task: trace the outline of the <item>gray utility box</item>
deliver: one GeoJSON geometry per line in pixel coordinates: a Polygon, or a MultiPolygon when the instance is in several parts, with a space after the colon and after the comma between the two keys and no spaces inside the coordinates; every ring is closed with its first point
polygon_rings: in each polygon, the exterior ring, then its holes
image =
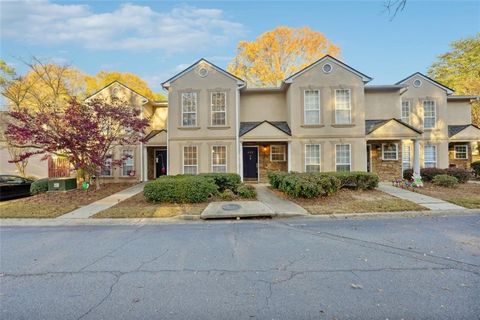
{"type": "Polygon", "coordinates": [[[66,191],[74,189],[78,188],[77,187],[77,182],[76,178],[72,178],[69,177],[65,178],[53,178],[49,179],[48,184],[48,191],[66,191]]]}

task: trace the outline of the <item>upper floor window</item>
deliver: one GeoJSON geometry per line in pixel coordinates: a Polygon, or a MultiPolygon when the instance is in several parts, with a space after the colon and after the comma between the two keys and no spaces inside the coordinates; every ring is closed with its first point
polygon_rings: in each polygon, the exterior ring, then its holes
{"type": "Polygon", "coordinates": [[[424,129],[428,129],[435,128],[436,120],[436,105],[435,101],[431,100],[426,100],[424,101],[423,102],[423,109],[424,119],[423,123],[424,125],[424,129]]]}
{"type": "Polygon", "coordinates": [[[183,151],[183,173],[186,174],[197,174],[198,170],[198,159],[197,146],[184,146],[183,151]]]}
{"type": "Polygon", "coordinates": [[[197,124],[197,93],[193,92],[189,92],[187,93],[182,93],[182,126],[196,126],[197,124]]]}
{"type": "Polygon", "coordinates": [[[410,101],[402,101],[401,118],[402,121],[408,124],[410,124],[410,101]]]}
{"type": "Polygon", "coordinates": [[[305,172],[320,172],[320,144],[306,144],[305,147],[305,172]]]}
{"type": "Polygon", "coordinates": [[[335,157],[336,171],[351,171],[351,145],[349,144],[338,144],[336,145],[335,146],[335,157]]]}
{"type": "Polygon", "coordinates": [[[286,161],[286,146],[284,145],[271,145],[270,150],[270,160],[273,162],[282,162],[286,161]]]}
{"type": "Polygon", "coordinates": [[[467,153],[468,148],[467,145],[455,145],[454,148],[454,158],[457,159],[468,159],[468,151],[467,153]]]}
{"type": "Polygon", "coordinates": [[[226,152],[226,146],[213,146],[212,149],[212,172],[226,172],[227,167],[226,152]]]}
{"type": "Polygon", "coordinates": [[[394,143],[383,143],[382,146],[382,159],[385,160],[397,160],[398,158],[398,144],[394,143]]]}
{"type": "Polygon", "coordinates": [[[226,93],[224,92],[212,92],[211,95],[211,125],[214,126],[225,126],[226,124],[226,93]]]}
{"type": "Polygon", "coordinates": [[[336,89],[335,92],[335,124],[351,124],[351,93],[350,89],[336,89]]]}
{"type": "Polygon", "coordinates": [[[133,176],[134,174],[134,157],[133,150],[127,149],[129,150],[123,150],[122,153],[122,176],[133,176]]]}
{"type": "Polygon", "coordinates": [[[433,168],[437,166],[437,150],[435,145],[425,145],[424,148],[424,167],[427,168],[433,168]]]}
{"type": "Polygon", "coordinates": [[[305,124],[320,124],[320,94],[319,90],[304,90],[304,102],[305,124]]]}

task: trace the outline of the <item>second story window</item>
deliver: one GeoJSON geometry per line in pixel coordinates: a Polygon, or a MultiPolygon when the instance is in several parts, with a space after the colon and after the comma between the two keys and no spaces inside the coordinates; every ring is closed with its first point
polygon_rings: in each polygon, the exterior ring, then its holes
{"type": "Polygon", "coordinates": [[[424,129],[428,129],[435,128],[436,122],[436,106],[435,101],[431,100],[427,100],[423,101],[423,114],[424,122],[423,120],[424,129]]]}
{"type": "Polygon", "coordinates": [[[351,124],[351,94],[350,89],[336,89],[335,92],[335,124],[351,124]]]}
{"type": "Polygon", "coordinates": [[[190,92],[186,93],[182,93],[182,126],[193,126],[191,127],[197,126],[197,93],[193,92],[190,92]]]}
{"type": "Polygon", "coordinates": [[[226,124],[226,93],[224,92],[212,92],[211,95],[211,125],[214,126],[225,126],[226,124]]]}
{"type": "Polygon", "coordinates": [[[408,124],[410,124],[410,101],[402,101],[401,118],[402,121],[408,124]]]}
{"type": "Polygon", "coordinates": [[[320,94],[319,90],[304,90],[304,119],[305,117],[304,123],[309,125],[314,124],[320,124],[320,94]]]}

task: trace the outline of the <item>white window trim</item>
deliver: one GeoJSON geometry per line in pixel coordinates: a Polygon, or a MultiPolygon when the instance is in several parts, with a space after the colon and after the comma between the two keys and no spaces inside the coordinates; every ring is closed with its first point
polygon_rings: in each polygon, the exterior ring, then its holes
{"type": "Polygon", "coordinates": [[[385,161],[397,161],[398,159],[398,143],[382,143],[382,160],[385,161]],[[386,159],[385,156],[385,147],[387,144],[391,144],[395,145],[395,158],[393,159],[386,159]]]}
{"type": "Polygon", "coordinates": [[[338,172],[337,170],[337,166],[340,165],[349,165],[350,167],[350,173],[352,170],[352,151],[351,144],[349,143],[342,143],[338,144],[335,144],[335,171],[338,172]],[[340,145],[348,145],[349,147],[349,163],[337,163],[337,146],[339,146],[340,145]]]}
{"type": "Polygon", "coordinates": [[[319,172],[322,172],[321,160],[322,156],[322,147],[320,143],[309,143],[304,145],[304,155],[305,153],[304,160],[304,172],[307,172],[307,146],[314,145],[318,145],[319,147],[319,159],[318,164],[308,164],[311,165],[318,165],[319,169],[318,173],[319,172]]]}
{"type": "Polygon", "coordinates": [[[351,100],[352,96],[351,89],[335,89],[335,93],[334,102],[335,106],[334,110],[335,114],[335,124],[351,124],[352,122],[352,112],[351,100]],[[345,90],[349,92],[348,109],[341,109],[337,108],[337,92],[339,91],[343,91],[345,90]],[[337,117],[337,110],[348,110],[349,112],[349,122],[347,123],[339,123],[337,117]]]}
{"type": "Polygon", "coordinates": [[[411,151],[412,149],[410,145],[402,145],[402,173],[403,171],[403,170],[410,169],[412,166],[411,155],[411,151]],[[408,159],[405,158],[405,156],[407,153],[406,154],[405,149],[408,149],[408,159]],[[409,164],[407,168],[404,168],[405,164],[409,164]]]}
{"type": "MultiPolygon", "coordinates": [[[[108,175],[101,174],[100,177],[112,177],[113,175],[113,155],[106,159],[109,160],[109,158],[111,162],[109,168],[110,166],[110,174],[108,175]]],[[[103,169],[102,167],[101,173],[103,173],[103,169]]],[[[123,168],[122,171],[123,173],[123,168]]]]}
{"type": "Polygon", "coordinates": [[[303,91],[303,100],[304,120],[304,125],[317,125],[322,123],[321,110],[321,95],[320,90],[316,89],[306,89],[304,90],[303,91]],[[306,93],[307,91],[311,91],[319,93],[318,94],[318,123],[307,123],[307,111],[315,111],[315,109],[306,110],[306,93]]]}
{"type": "Polygon", "coordinates": [[[410,124],[411,112],[411,104],[409,100],[406,100],[401,102],[401,120],[406,123],[409,124],[410,124]],[[405,117],[403,115],[403,111],[404,103],[406,103],[408,108],[408,117],[405,122],[405,117]]]}
{"type": "MultiPolygon", "coordinates": [[[[428,130],[433,129],[435,129],[437,125],[437,108],[436,101],[434,100],[423,100],[422,104],[423,110],[423,128],[428,130]],[[429,101],[433,102],[434,112],[434,114],[433,118],[434,120],[433,124],[434,123],[433,127],[430,127],[426,128],[425,125],[425,102],[426,102],[429,101]]],[[[430,116],[429,118],[431,118],[430,116]]]]}
{"type": "Polygon", "coordinates": [[[468,145],[464,144],[460,144],[462,145],[454,145],[454,159],[463,160],[468,160],[468,145]],[[457,147],[465,147],[465,153],[466,157],[464,158],[458,158],[457,155],[457,147]]]}
{"type": "MultiPolygon", "coordinates": [[[[228,149],[226,145],[212,145],[211,150],[212,155],[211,156],[211,171],[212,173],[216,172],[214,170],[215,167],[225,167],[225,173],[227,172],[228,156],[228,149]],[[214,147],[224,147],[225,149],[225,164],[223,165],[214,165],[213,160],[213,151],[214,147]]],[[[198,158],[198,153],[197,156],[198,158]]],[[[198,166],[198,161],[197,164],[198,166]]]]}
{"type": "Polygon", "coordinates": [[[210,93],[210,125],[213,127],[223,127],[227,125],[227,93],[224,91],[215,91],[210,93]],[[217,94],[220,93],[224,95],[225,107],[225,111],[213,111],[213,94],[217,94]],[[213,114],[216,113],[224,113],[225,115],[225,119],[224,117],[225,123],[221,125],[214,125],[213,122],[213,114]]]}
{"type": "MultiPolygon", "coordinates": [[[[287,150],[286,145],[271,145],[270,148],[270,161],[273,162],[286,162],[286,152],[287,150]],[[272,151],[273,147],[283,147],[283,160],[273,160],[272,155],[273,154],[272,151]]],[[[279,154],[281,153],[277,153],[275,154],[279,154]]]]}
{"type": "Polygon", "coordinates": [[[425,147],[433,147],[435,151],[434,153],[435,155],[435,161],[433,161],[435,162],[431,161],[427,163],[435,163],[435,166],[433,167],[437,167],[438,160],[437,147],[436,145],[432,145],[426,144],[423,149],[424,155],[424,159],[423,164],[424,164],[424,168],[428,168],[425,165],[426,164],[425,157],[425,147]]]}
{"type": "Polygon", "coordinates": [[[183,92],[181,98],[181,126],[184,127],[196,127],[198,123],[198,97],[197,92],[183,92]],[[195,96],[195,112],[184,112],[183,103],[184,99],[182,98],[187,94],[191,94],[195,96]],[[191,125],[185,125],[183,119],[184,121],[184,114],[192,114],[194,113],[195,115],[195,124],[191,125]]]}
{"type": "Polygon", "coordinates": [[[185,169],[184,171],[186,164],[185,166],[185,148],[188,147],[195,147],[196,151],[196,165],[187,165],[189,167],[196,167],[196,174],[198,174],[198,160],[199,156],[198,151],[198,146],[194,145],[185,145],[187,146],[183,146],[182,153],[182,174],[185,174],[185,169]]]}
{"type": "MultiPolygon", "coordinates": [[[[122,159],[124,156],[124,151],[131,151],[132,155],[131,159],[132,161],[132,171],[135,171],[135,153],[133,149],[123,149],[122,152],[122,159]]],[[[127,159],[123,159],[122,161],[121,172],[121,176],[124,177],[132,177],[132,175],[126,175],[122,172],[124,172],[123,167],[124,169],[124,161],[127,159]]],[[[135,176],[134,174],[133,176],[135,176]]]]}

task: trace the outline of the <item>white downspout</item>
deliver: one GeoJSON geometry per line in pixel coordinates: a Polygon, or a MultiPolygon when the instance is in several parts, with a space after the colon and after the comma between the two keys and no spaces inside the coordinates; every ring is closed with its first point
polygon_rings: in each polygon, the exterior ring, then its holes
{"type": "Polygon", "coordinates": [[[241,176],[242,182],[243,180],[243,176],[241,173],[241,167],[240,163],[241,153],[239,138],[240,118],[240,90],[246,86],[246,84],[242,84],[244,85],[239,86],[236,91],[236,119],[235,126],[236,148],[237,152],[236,156],[237,168],[237,173],[241,176]]]}

